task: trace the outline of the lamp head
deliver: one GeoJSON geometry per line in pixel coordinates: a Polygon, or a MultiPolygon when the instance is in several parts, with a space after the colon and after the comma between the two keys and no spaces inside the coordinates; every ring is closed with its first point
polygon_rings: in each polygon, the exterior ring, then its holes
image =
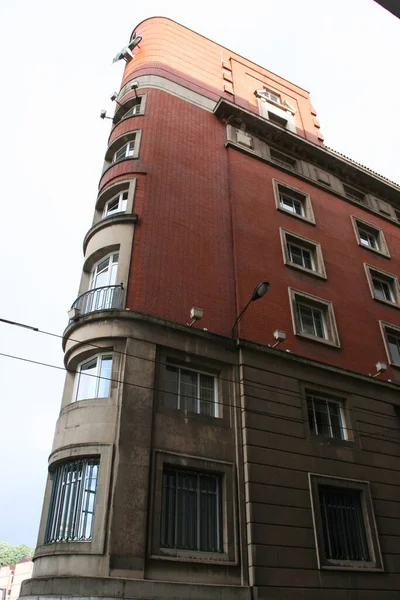
{"type": "Polygon", "coordinates": [[[103,119],[107,118],[106,117],[106,112],[105,110],[101,110],[100,114],[100,118],[103,119]]]}
{"type": "Polygon", "coordinates": [[[377,372],[380,374],[386,372],[387,370],[387,364],[383,362],[377,362],[376,365],[377,372]]]}
{"type": "Polygon", "coordinates": [[[113,92],[113,93],[110,98],[112,100],[110,101],[115,101],[117,97],[117,92],[113,92]]]}
{"type": "Polygon", "coordinates": [[[270,283],[266,281],[261,281],[256,287],[253,292],[251,297],[251,301],[255,301],[261,298],[269,291],[270,287],[270,283]]]}
{"type": "Polygon", "coordinates": [[[135,81],[131,83],[131,89],[133,90],[137,90],[139,87],[139,82],[137,81],[135,81]]]}

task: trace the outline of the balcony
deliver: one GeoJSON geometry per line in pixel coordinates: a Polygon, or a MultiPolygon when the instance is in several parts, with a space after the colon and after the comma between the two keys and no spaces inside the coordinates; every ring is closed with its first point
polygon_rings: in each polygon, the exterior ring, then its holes
{"type": "Polygon", "coordinates": [[[76,320],[80,316],[97,311],[110,310],[116,310],[121,309],[123,292],[123,285],[122,283],[118,285],[105,286],[92,289],[80,295],[73,303],[69,312],[70,321],[76,320]]]}

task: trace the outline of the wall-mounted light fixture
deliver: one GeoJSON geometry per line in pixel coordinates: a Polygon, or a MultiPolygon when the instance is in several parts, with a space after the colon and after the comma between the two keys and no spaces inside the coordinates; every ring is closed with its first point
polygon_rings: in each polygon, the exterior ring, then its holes
{"type": "Polygon", "coordinates": [[[261,298],[269,291],[270,287],[270,283],[266,281],[263,281],[258,284],[254,290],[250,299],[246,305],[237,317],[231,329],[231,338],[235,337],[235,332],[240,321],[251,302],[253,302],[261,298]]]}
{"type": "Polygon", "coordinates": [[[105,118],[113,120],[113,118],[108,116],[107,117],[107,112],[105,110],[101,110],[100,114],[100,118],[103,119],[107,119],[105,118]]]}
{"type": "Polygon", "coordinates": [[[120,51],[113,59],[113,63],[123,59],[128,62],[134,58],[133,52],[132,54],[132,49],[138,45],[142,39],[142,37],[137,35],[134,31],[131,37],[129,44],[120,51]]]}
{"type": "Polygon", "coordinates": [[[195,322],[200,320],[202,319],[204,315],[204,311],[202,308],[196,307],[192,307],[190,312],[190,316],[191,322],[186,324],[191,327],[195,322]]]}
{"type": "Polygon", "coordinates": [[[376,365],[375,364],[377,372],[371,377],[375,378],[384,373],[387,371],[387,364],[383,362],[377,362],[376,365]]]}
{"type": "Polygon", "coordinates": [[[276,342],[269,347],[274,348],[276,347],[280,344],[286,340],[286,332],[282,330],[275,330],[273,334],[274,338],[275,338],[276,342]]]}
{"type": "Polygon", "coordinates": [[[122,107],[122,103],[121,105],[117,99],[118,95],[117,92],[113,92],[112,96],[111,94],[110,100],[114,102],[115,100],[116,104],[117,104],[121,107],[122,107]]]}

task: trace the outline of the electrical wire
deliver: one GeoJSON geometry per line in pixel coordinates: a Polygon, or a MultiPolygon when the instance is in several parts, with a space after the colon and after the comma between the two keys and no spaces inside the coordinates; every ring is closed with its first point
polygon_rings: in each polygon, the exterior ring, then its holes
{"type": "MultiPolygon", "coordinates": [[[[255,414],[259,416],[265,416],[299,424],[309,423],[308,419],[300,419],[293,417],[289,417],[243,407],[229,403],[213,401],[213,404],[234,408],[240,408],[242,413],[255,414]]],[[[92,377],[115,383],[122,384],[158,393],[162,393],[171,395],[180,396],[193,400],[193,396],[186,396],[177,392],[172,392],[127,381],[115,378],[101,376],[93,374],[85,373],[85,377],[92,377]]],[[[78,370],[67,370],[65,367],[25,358],[0,352],[0,356],[54,369],[76,374],[81,372],[78,370]]],[[[372,433],[345,426],[342,428],[346,431],[352,431],[370,437],[375,438],[375,436],[386,437],[393,441],[393,439],[381,432],[372,433]]],[[[399,429],[391,428],[383,430],[385,431],[389,430],[399,432],[399,429]]],[[[317,410],[315,412],[323,412],[317,410]]]]}
{"type": "MultiPolygon", "coordinates": [[[[268,391],[278,391],[281,396],[283,395],[289,398],[299,399],[299,394],[286,391],[279,387],[269,383],[254,382],[247,380],[246,384],[250,387],[257,389],[268,391]]],[[[20,323],[2,318],[0,318],[0,322],[28,329],[38,333],[63,340],[65,336],[51,332],[45,331],[33,326],[20,323]]],[[[141,356],[119,350],[113,349],[113,354],[118,354],[125,357],[129,357],[146,361],[163,366],[170,366],[170,363],[159,360],[141,356]]],[[[359,407],[355,408],[346,407],[346,412],[362,413],[371,416],[389,419],[391,417],[383,413],[359,407]]],[[[104,346],[68,337],[68,340],[104,351],[104,346]]],[[[266,401],[284,406],[292,407],[294,405],[268,398],[266,401]]],[[[218,375],[218,380],[236,384],[238,381],[218,375]]],[[[363,394],[358,393],[357,396],[370,400],[370,397],[363,394]]],[[[259,397],[247,393],[245,397],[259,399],[259,397]]],[[[263,369],[264,372],[275,375],[274,371],[263,369]]],[[[387,430],[399,431],[399,428],[387,428],[387,430]]],[[[67,372],[73,372],[69,369],[66,369],[67,372]]]]}

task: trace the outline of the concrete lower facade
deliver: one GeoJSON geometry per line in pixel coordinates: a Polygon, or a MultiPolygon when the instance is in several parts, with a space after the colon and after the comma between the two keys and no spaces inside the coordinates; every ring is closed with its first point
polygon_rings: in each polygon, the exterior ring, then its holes
{"type": "Polygon", "coordinates": [[[49,465],[49,474],[32,579],[23,583],[21,595],[25,600],[44,598],[115,598],[266,599],[324,598],[337,600],[394,598],[400,586],[399,454],[399,401],[396,385],[305,359],[286,351],[284,346],[274,349],[224,337],[129,311],[90,313],[65,331],[65,364],[69,371],[49,465]],[[218,517],[219,547],[201,551],[165,543],[167,475],[173,473],[216,477],[219,493],[218,517]],[[46,541],[46,530],[56,467],[83,457],[98,457],[99,467],[92,537],[85,541],[46,541]],[[325,550],[322,512],[318,500],[319,490],[348,489],[360,499],[365,530],[365,557],[361,560],[332,560],[325,550]],[[76,401],[76,365],[100,352],[113,354],[109,396],[76,401]],[[189,377],[191,372],[214,380],[212,415],[177,403],[171,395],[170,374],[189,377]],[[309,410],[321,402],[340,407],[342,434],[316,431],[309,410]]]}

